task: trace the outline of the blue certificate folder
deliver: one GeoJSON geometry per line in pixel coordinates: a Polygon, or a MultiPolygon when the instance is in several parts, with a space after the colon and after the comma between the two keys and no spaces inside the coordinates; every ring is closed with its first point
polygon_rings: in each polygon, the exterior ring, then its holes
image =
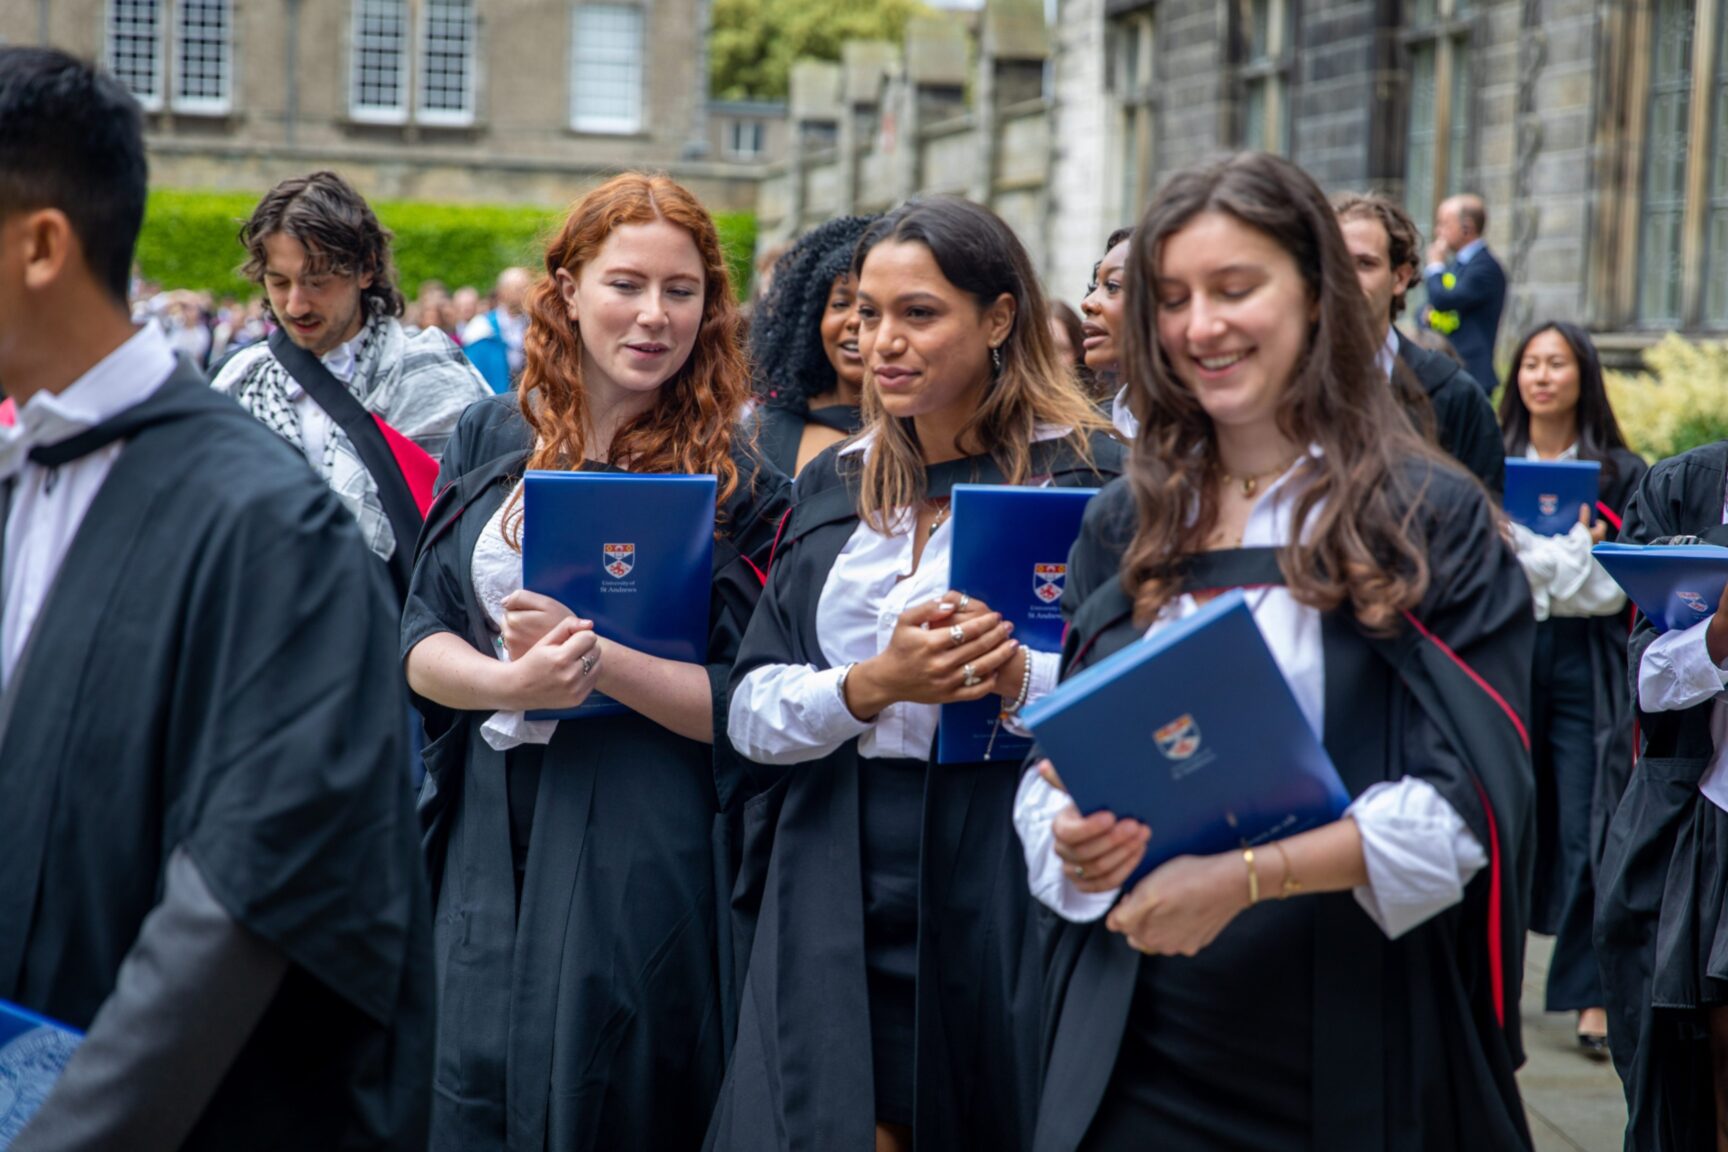
{"type": "Polygon", "coordinates": [[[82,1038],[78,1031],[0,1000],[0,1151],[8,1148],[45,1099],[82,1038]]]}
{"type": "Polygon", "coordinates": [[[1348,805],[1348,795],[1332,761],[1310,727],[1263,638],[1241,591],[1225,593],[1192,615],[1082,671],[1026,710],[1026,720],[1082,813],[1104,810],[1145,823],[1152,831],[1145,856],[1130,883],[1166,860],[1185,854],[1211,854],[1278,839],[1338,819],[1348,805]]]}
{"type": "MultiPolygon", "coordinates": [[[[581,617],[593,620],[600,635],[659,658],[702,663],[707,652],[716,500],[715,476],[545,471],[527,471],[524,482],[523,569],[525,588],[557,599],[581,617]]],[[[626,713],[624,705],[595,691],[577,709],[530,712],[528,719],[566,719],[626,713]]]]}
{"type": "Polygon", "coordinates": [[[1538,534],[1552,536],[1567,534],[1578,522],[1580,506],[1594,508],[1599,498],[1600,463],[1593,461],[1536,461],[1510,456],[1505,462],[1506,473],[1503,508],[1511,519],[1538,534]]]}
{"type": "MultiPolygon", "coordinates": [[[[1064,631],[1060,608],[1069,552],[1078,537],[1084,510],[1096,490],[961,484],[952,488],[950,586],[983,602],[1015,624],[1014,638],[1038,651],[1060,651],[1064,631]]],[[[991,695],[974,702],[942,705],[937,740],[938,764],[1023,759],[1032,743],[999,725],[1000,696],[991,695]]]]}
{"type": "Polygon", "coordinates": [[[1687,628],[1714,614],[1728,580],[1728,548],[1712,545],[1664,545],[1642,546],[1604,542],[1591,550],[1593,556],[1659,631],[1687,628]]]}

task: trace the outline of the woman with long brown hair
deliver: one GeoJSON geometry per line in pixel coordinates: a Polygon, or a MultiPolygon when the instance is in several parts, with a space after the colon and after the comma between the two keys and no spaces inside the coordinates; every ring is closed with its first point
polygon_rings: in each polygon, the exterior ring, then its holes
{"type": "Polygon", "coordinates": [[[1170,859],[1124,892],[1151,830],[1102,810],[1082,817],[1060,789],[1061,763],[1026,773],[1015,810],[1036,896],[1061,916],[1048,955],[1046,1068],[1036,1148],[1285,1149],[1517,1148],[1530,1145],[1513,1071],[1520,1058],[1517,999],[1530,853],[1531,784],[1525,723],[1534,628],[1528,586],[1479,486],[1413,433],[1384,384],[1349,254],[1323,192],[1296,166],[1255,153],[1172,178],[1133,237],[1123,368],[1136,414],[1160,413],[1133,444],[1127,476],[1094,499],[1068,568],[1068,676],[1186,615],[1223,588],[1246,587],[1261,632],[1354,799],[1341,820],[1250,849],[1170,859]]]}
{"type": "Polygon", "coordinates": [[[1038,966],[1018,852],[1007,820],[1018,762],[932,763],[940,704],[996,697],[1010,714],[1054,680],[1056,655],[1023,649],[992,607],[949,589],[949,493],[956,482],[1092,487],[1118,472],[1121,448],[1054,352],[1042,295],[1022,245],[994,213],[962,200],[943,197],[911,202],[876,222],[860,240],[853,266],[867,376],[864,431],[813,460],[802,473],[767,592],[746,636],[734,673],[730,736],[761,792],[746,805],[743,877],[736,906],[756,917],[735,1050],[710,1137],[710,1148],[754,1151],[767,1148],[1011,1150],[1025,1146],[1034,1094],[1038,966]]]}
{"type": "Polygon", "coordinates": [[[687,190],[665,178],[628,174],[610,180],[579,201],[546,251],[545,276],[530,293],[525,372],[518,404],[503,396],[470,407],[453,438],[416,566],[402,633],[407,674],[431,736],[421,808],[436,909],[440,1025],[434,1084],[433,1149],[696,1148],[720,1081],[731,999],[725,906],[740,779],[726,736],[725,686],[786,503],[784,478],[755,458],[735,430],[750,390],[735,305],[714,223],[687,190]],[[655,658],[608,637],[605,619],[579,619],[555,600],[523,590],[521,477],[526,468],[714,474],[719,488],[708,650],[703,665],[655,658]],[[628,714],[530,722],[525,712],[575,707],[596,690],[627,706],[628,714]]]}

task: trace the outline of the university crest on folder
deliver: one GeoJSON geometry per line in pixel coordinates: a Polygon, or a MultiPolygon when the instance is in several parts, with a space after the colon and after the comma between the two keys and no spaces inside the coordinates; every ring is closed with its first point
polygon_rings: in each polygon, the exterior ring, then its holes
{"type": "Polygon", "coordinates": [[[1200,729],[1191,715],[1185,714],[1155,730],[1154,736],[1158,749],[1170,760],[1185,760],[1199,750],[1202,741],[1200,729]]]}
{"type": "Polygon", "coordinates": [[[603,546],[605,571],[614,579],[621,579],[629,574],[634,567],[636,549],[634,543],[605,543],[603,546]]]}
{"type": "Polygon", "coordinates": [[[1690,609],[1702,615],[1711,613],[1712,609],[1708,601],[1699,592],[1682,590],[1676,593],[1677,598],[1690,609]]]}
{"type": "Polygon", "coordinates": [[[1066,570],[1066,564],[1041,564],[1034,564],[1034,592],[1040,601],[1049,604],[1058,601],[1063,594],[1066,570]]]}
{"type": "Polygon", "coordinates": [[[1557,513],[1559,505],[1559,498],[1557,494],[1542,493],[1538,498],[1538,505],[1540,513],[1545,516],[1551,516],[1557,513]]]}

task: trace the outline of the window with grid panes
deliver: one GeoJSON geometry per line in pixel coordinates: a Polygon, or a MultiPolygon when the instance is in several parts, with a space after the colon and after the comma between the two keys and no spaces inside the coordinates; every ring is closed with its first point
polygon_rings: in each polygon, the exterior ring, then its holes
{"type": "Polygon", "coordinates": [[[1124,224],[1137,220],[1149,199],[1155,180],[1155,108],[1153,90],[1156,39],[1153,12],[1148,7],[1113,21],[1110,40],[1115,49],[1111,63],[1111,90],[1117,106],[1119,199],[1116,221],[1124,224]]]}
{"type": "Polygon", "coordinates": [[[1290,0],[1239,0],[1242,52],[1241,74],[1243,83],[1242,146],[1247,149],[1287,154],[1289,150],[1289,127],[1288,92],[1285,77],[1285,46],[1288,40],[1290,0]]]}
{"type": "Polygon", "coordinates": [[[162,0],[108,0],[106,30],[107,61],[109,69],[145,109],[154,111],[162,107],[164,94],[163,39],[165,4],[162,0]]]}
{"type": "MultiPolygon", "coordinates": [[[[1410,81],[1405,142],[1405,208],[1425,238],[1432,239],[1436,209],[1446,197],[1468,191],[1468,155],[1474,115],[1470,53],[1470,0],[1413,0],[1406,40],[1410,81]]],[[[1411,287],[1408,299],[1412,312],[1421,312],[1426,293],[1420,280],[1411,287]]]]}
{"type": "Polygon", "coordinates": [[[737,159],[753,159],[758,157],[764,152],[765,126],[760,120],[736,120],[729,125],[728,154],[737,159]]]}
{"type": "Polygon", "coordinates": [[[1728,329],[1728,20],[1717,20],[1717,37],[1712,101],[1709,190],[1705,279],[1705,324],[1714,329],[1728,329]]]}
{"type": "Polygon", "coordinates": [[[570,115],[572,128],[586,133],[635,133],[642,128],[644,10],[634,5],[578,4],[572,20],[570,115]]]}
{"type": "Polygon", "coordinates": [[[350,114],[357,120],[386,123],[401,123],[407,120],[408,16],[406,0],[354,0],[353,15],[350,114]]]}
{"type": "Polygon", "coordinates": [[[1641,271],[1638,310],[1640,322],[1669,326],[1681,324],[1682,238],[1686,207],[1688,140],[1693,74],[1693,6],[1690,0],[1654,0],[1651,35],[1652,65],[1646,132],[1640,256],[1641,271]]]}
{"type": "Polygon", "coordinates": [[[423,0],[418,103],[414,118],[421,123],[464,125],[472,123],[475,113],[475,17],[473,0],[423,0]]]}
{"type": "Polygon", "coordinates": [[[173,106],[177,112],[223,114],[230,110],[232,85],[232,0],[177,0],[175,7],[174,35],[173,106]]]}

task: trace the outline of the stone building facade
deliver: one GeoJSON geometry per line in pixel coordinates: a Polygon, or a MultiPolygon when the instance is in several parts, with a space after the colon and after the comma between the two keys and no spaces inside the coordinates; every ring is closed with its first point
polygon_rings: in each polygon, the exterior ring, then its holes
{"type": "MultiPolygon", "coordinates": [[[[752,208],[762,157],[728,146],[735,134],[711,122],[705,66],[709,0],[6,0],[0,4],[0,42],[50,44],[107,64],[145,105],[153,182],[168,186],[257,191],[288,175],[320,167],[336,168],[374,197],[564,204],[601,177],[630,166],[664,170],[685,181],[717,212],[752,208]]],[[[763,109],[744,109],[733,117],[761,121],[763,109]]]]}
{"type": "Polygon", "coordinates": [[[1290,155],[1332,191],[1375,188],[1400,196],[1426,231],[1439,200],[1452,191],[1479,191],[1489,204],[1489,242],[1506,265],[1513,285],[1501,341],[1548,317],[1580,321],[1597,332],[1606,352],[1624,359],[1668,330],[1728,334],[1728,3],[1723,0],[1061,0],[1053,31],[1056,46],[1051,106],[1051,279],[1066,290],[1083,283],[1111,228],[1134,220],[1163,173],[1238,149],[1260,147],[1290,155]]]}

